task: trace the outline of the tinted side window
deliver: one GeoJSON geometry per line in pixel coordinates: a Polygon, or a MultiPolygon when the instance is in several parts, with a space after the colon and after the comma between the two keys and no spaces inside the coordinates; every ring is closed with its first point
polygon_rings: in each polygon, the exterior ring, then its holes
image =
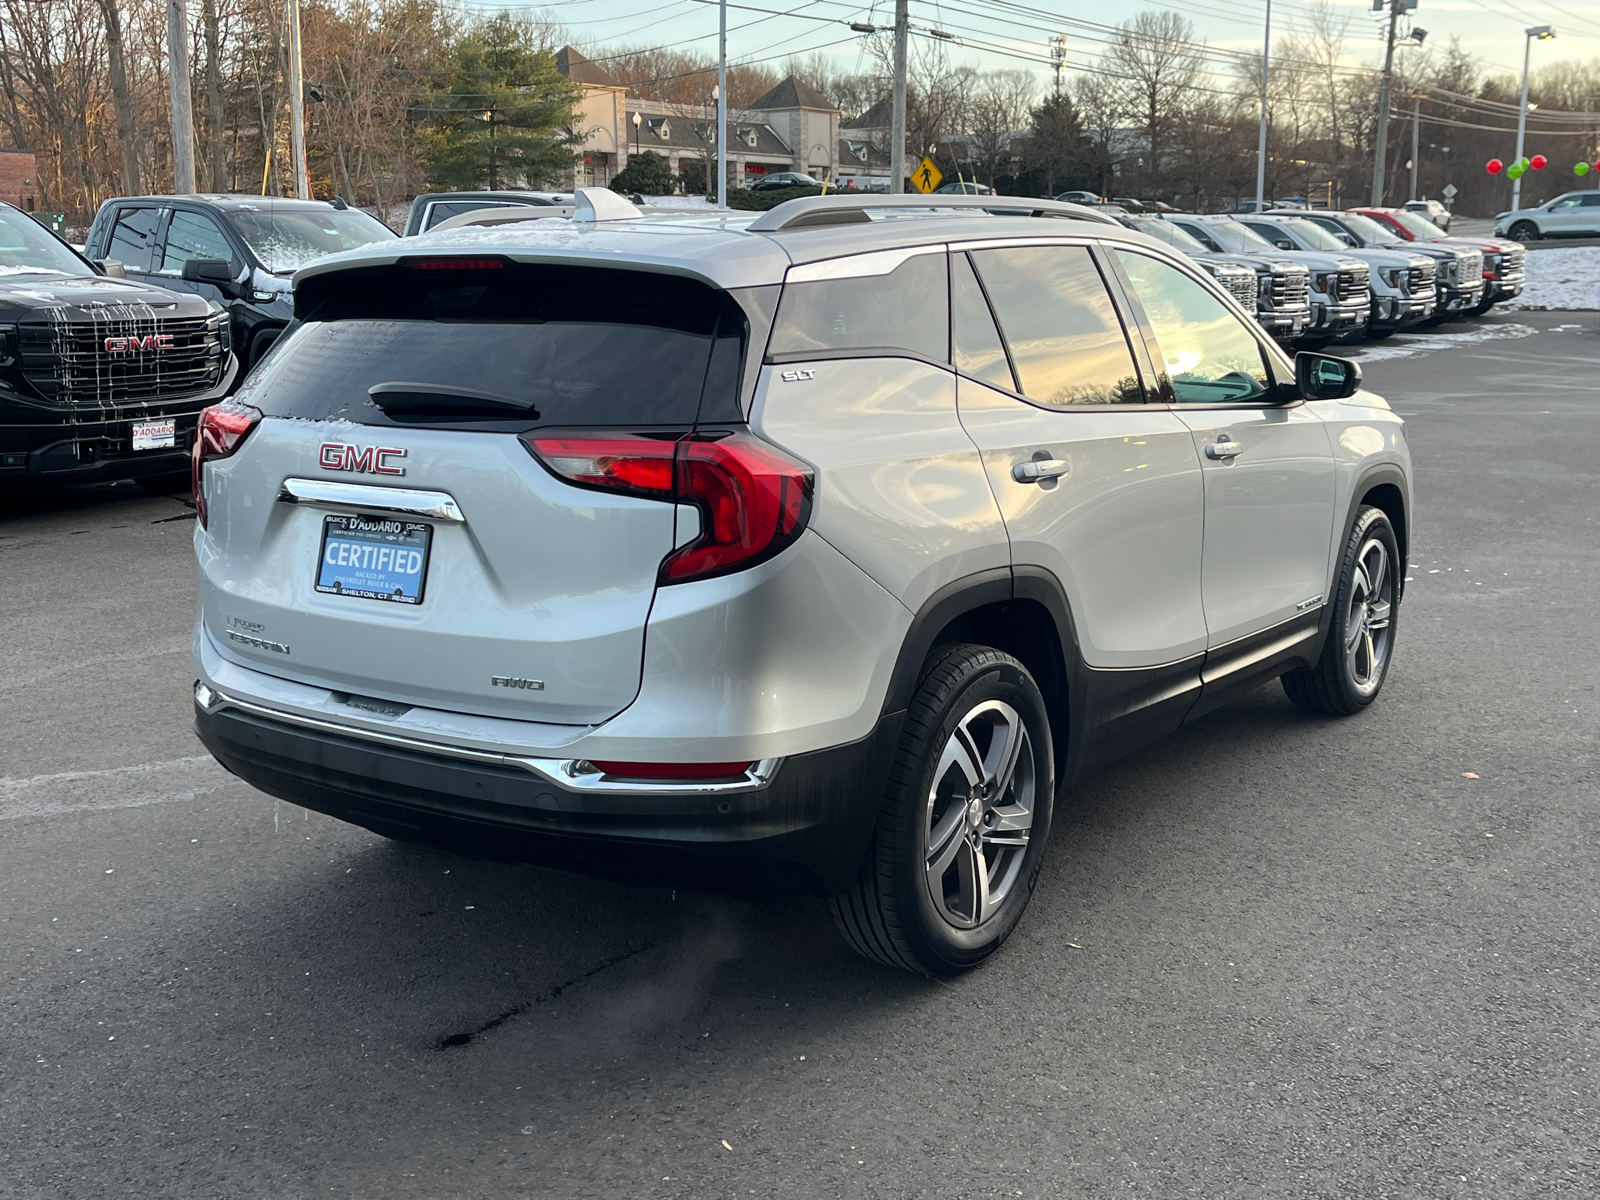
{"type": "Polygon", "coordinates": [[[914,255],[888,274],[785,284],[769,348],[771,354],[845,350],[906,351],[941,362],[948,361],[949,303],[946,255],[939,253],[914,255]]]}
{"type": "Polygon", "coordinates": [[[1178,403],[1248,402],[1261,400],[1269,393],[1268,378],[1261,347],[1247,327],[1202,285],[1170,265],[1146,255],[1122,250],[1115,251],[1134,288],[1159,346],[1178,403]]]}
{"type": "Polygon", "coordinates": [[[1087,248],[1071,246],[1033,246],[977,251],[971,255],[991,300],[1015,368],[1022,393],[1039,404],[1055,407],[1088,404],[1142,403],[1144,398],[1126,335],[1101,276],[1087,248]]]}
{"type": "Polygon", "coordinates": [[[151,260],[160,213],[159,208],[125,208],[118,211],[105,257],[123,262],[126,268],[138,272],[148,272],[151,268],[151,260]]]}
{"type": "Polygon", "coordinates": [[[1206,246],[1208,250],[1217,253],[1225,252],[1223,246],[1218,242],[1199,224],[1177,222],[1181,227],[1206,246]]]}
{"type": "Polygon", "coordinates": [[[219,259],[233,262],[235,257],[232,247],[222,231],[212,219],[204,215],[186,211],[175,211],[168,228],[161,273],[168,274],[181,274],[184,262],[190,259],[219,259]]]}
{"type": "Polygon", "coordinates": [[[999,388],[1017,391],[1017,385],[991,310],[967,255],[957,252],[951,258],[952,321],[955,365],[960,372],[999,388]]]}
{"type": "Polygon", "coordinates": [[[1600,207],[1600,192],[1599,192],[1582,197],[1582,207],[1600,207]]]}

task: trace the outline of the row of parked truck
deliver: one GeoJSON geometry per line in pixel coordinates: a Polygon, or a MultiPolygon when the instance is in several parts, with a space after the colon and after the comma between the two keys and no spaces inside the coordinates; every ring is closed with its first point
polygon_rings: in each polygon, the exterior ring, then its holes
{"type": "MultiPolygon", "coordinates": [[[[0,489],[133,478],[153,490],[172,490],[184,482],[198,411],[232,392],[295,317],[291,277],[301,265],[325,255],[400,236],[377,219],[338,200],[323,202],[234,195],[122,197],[102,204],[81,248],[70,246],[19,210],[0,204],[0,489]]],[[[1282,344],[1316,350],[1332,342],[1385,337],[1407,327],[1483,312],[1523,289],[1523,246],[1503,239],[1451,237],[1414,211],[1374,208],[1346,212],[1294,210],[1228,215],[1120,214],[1121,222],[1189,254],[1282,344]]],[[[563,215],[570,197],[555,192],[430,194],[416,199],[405,234],[518,218],[518,210],[563,215]]]]}
{"type": "Polygon", "coordinates": [[[1345,211],[1290,209],[1227,215],[1160,214],[1119,216],[1122,223],[1188,253],[1238,299],[1277,340],[1300,349],[1321,349],[1331,343],[1385,338],[1407,327],[1436,324],[1465,315],[1480,315],[1523,291],[1525,247],[1503,238],[1451,236],[1418,213],[1404,209],[1372,207],[1345,211]]]}

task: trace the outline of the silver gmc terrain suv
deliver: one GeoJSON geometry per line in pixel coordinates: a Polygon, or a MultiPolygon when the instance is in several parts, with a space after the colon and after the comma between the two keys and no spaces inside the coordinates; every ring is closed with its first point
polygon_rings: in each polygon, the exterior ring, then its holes
{"type": "Polygon", "coordinates": [[[1206,272],[1165,246],[1072,205],[991,197],[793,199],[764,214],[645,215],[611,193],[587,189],[566,216],[385,243],[320,260],[295,276],[295,321],[233,400],[205,412],[194,456],[201,611],[194,637],[197,732],[220,762],[262,790],[388,835],[477,855],[752,891],[805,888],[827,897],[851,946],[886,963],[946,975],[975,965],[1010,934],[1036,885],[1057,792],[1098,766],[1277,676],[1298,706],[1316,713],[1353,714],[1377,696],[1393,653],[1409,522],[1409,458],[1401,422],[1345,359],[1310,353],[1291,362],[1206,272]]]}

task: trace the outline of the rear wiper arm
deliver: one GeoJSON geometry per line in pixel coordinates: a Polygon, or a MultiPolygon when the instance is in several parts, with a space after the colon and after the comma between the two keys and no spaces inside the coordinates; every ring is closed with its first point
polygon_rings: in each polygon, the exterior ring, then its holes
{"type": "Polygon", "coordinates": [[[396,418],[426,419],[430,418],[459,419],[473,417],[539,419],[539,413],[533,401],[444,384],[409,382],[386,382],[373,385],[367,390],[372,402],[389,415],[396,418]]]}

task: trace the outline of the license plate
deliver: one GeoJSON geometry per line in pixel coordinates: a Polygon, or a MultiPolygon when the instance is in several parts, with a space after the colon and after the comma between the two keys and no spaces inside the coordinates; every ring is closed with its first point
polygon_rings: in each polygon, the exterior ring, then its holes
{"type": "Polygon", "coordinates": [[[132,450],[137,451],[176,448],[176,428],[174,419],[162,420],[136,423],[132,424],[132,450]]]}
{"type": "Polygon", "coordinates": [[[416,605],[422,601],[433,526],[425,523],[374,516],[348,515],[326,515],[314,589],[320,593],[416,605]]]}

